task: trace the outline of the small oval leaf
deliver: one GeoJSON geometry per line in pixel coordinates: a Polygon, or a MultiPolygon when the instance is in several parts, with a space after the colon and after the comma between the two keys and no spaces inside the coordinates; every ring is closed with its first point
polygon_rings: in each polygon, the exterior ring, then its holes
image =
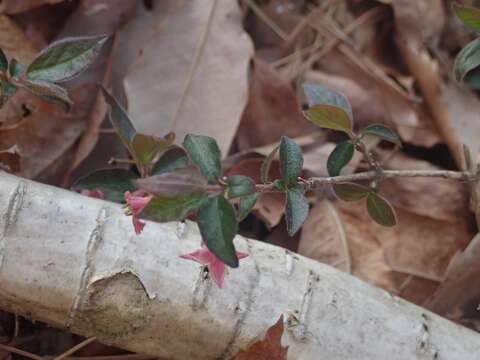
{"type": "Polygon", "coordinates": [[[29,91],[35,95],[49,100],[56,99],[64,104],[69,107],[72,103],[68,95],[67,90],[57,84],[46,81],[40,80],[20,79],[18,84],[29,91]]]}
{"type": "Polygon", "coordinates": [[[371,192],[367,198],[367,210],[370,216],[374,221],[383,226],[390,227],[395,226],[397,222],[395,212],[393,208],[387,200],[381,196],[377,194],[371,192]]]}
{"type": "Polygon", "coordinates": [[[463,23],[465,25],[471,29],[478,32],[480,31],[480,10],[473,8],[457,4],[453,4],[453,9],[456,15],[463,23]]]}
{"type": "Polygon", "coordinates": [[[131,141],[130,146],[131,151],[134,158],[139,166],[145,165],[149,165],[161,151],[173,144],[175,137],[171,135],[172,133],[167,134],[164,138],[138,133],[136,133],[131,141]]]}
{"type": "Polygon", "coordinates": [[[233,242],[234,237],[237,233],[238,225],[233,206],[221,195],[217,195],[203,200],[197,212],[197,221],[204,243],[212,253],[227,265],[234,268],[238,267],[238,259],[233,242]]]}
{"type": "Polygon", "coordinates": [[[102,46],[109,37],[101,34],[101,36],[86,37],[68,38],[62,39],[53,43],[39,53],[38,55],[28,67],[26,73],[30,79],[51,81],[55,82],[66,81],[76,76],[92,63],[102,46]]]}
{"type": "Polygon", "coordinates": [[[287,190],[285,216],[287,231],[290,236],[293,236],[301,227],[305,221],[308,215],[309,209],[309,205],[307,200],[304,195],[304,190],[301,186],[297,186],[287,190]]]}
{"type": "Polygon", "coordinates": [[[371,190],[367,187],[353,183],[338,183],[332,185],[332,186],[337,197],[342,200],[350,202],[354,201],[358,201],[368,196],[371,190]]]}
{"type": "Polygon", "coordinates": [[[204,193],[197,192],[199,193],[184,194],[174,197],[154,196],[142,212],[141,214],[142,218],[159,222],[181,221],[188,215],[197,209],[205,197],[204,193]]]}
{"type": "Polygon", "coordinates": [[[193,163],[198,166],[200,170],[207,179],[210,184],[215,184],[217,183],[221,173],[221,153],[216,140],[207,136],[188,134],[184,140],[183,145],[193,163]]]}
{"type": "Polygon", "coordinates": [[[260,193],[255,193],[253,194],[240,197],[240,200],[238,208],[238,221],[243,221],[253,209],[257,201],[260,196],[260,193]]]}
{"type": "Polygon", "coordinates": [[[296,143],[286,136],[282,136],[279,149],[280,167],[282,178],[284,182],[286,187],[297,184],[297,180],[301,173],[303,166],[303,156],[300,147],[296,143]]]}
{"type": "Polygon", "coordinates": [[[309,107],[312,107],[318,105],[330,105],[341,108],[353,122],[353,114],[351,105],[347,98],[343,95],[323,86],[318,85],[309,83],[304,83],[303,88],[309,107]]]}
{"type": "Polygon", "coordinates": [[[131,142],[136,134],[136,131],[131,121],[126,112],[113,96],[110,95],[102,85],[101,90],[106,101],[109,106],[109,117],[112,124],[116,132],[119,136],[126,147],[131,151],[130,146],[131,142]]]}
{"type": "Polygon", "coordinates": [[[401,142],[399,137],[398,136],[394,131],[387,127],[381,124],[371,124],[361,131],[363,135],[369,135],[376,136],[382,139],[398,145],[399,146],[401,146],[401,142]]]}
{"type": "Polygon", "coordinates": [[[337,145],[329,156],[327,162],[327,169],[330,176],[338,176],[345,165],[346,166],[350,162],[353,157],[354,151],[354,145],[348,142],[344,142],[337,145]]]}
{"type": "Polygon", "coordinates": [[[462,81],[467,73],[475,68],[480,65],[480,38],[477,38],[464,47],[457,56],[455,61],[454,68],[454,74],[457,81],[462,81]]]}
{"type": "Polygon", "coordinates": [[[207,182],[205,178],[195,166],[188,167],[177,169],[170,172],[151,176],[146,178],[138,179],[134,182],[137,187],[150,193],[168,198],[195,193],[202,193],[206,192],[207,186],[207,182]]]}
{"type": "Polygon", "coordinates": [[[316,105],[309,109],[304,112],[305,117],[310,121],[322,128],[342,131],[347,133],[351,132],[353,127],[353,123],[347,113],[341,108],[336,106],[323,104],[324,105],[316,105]]]}
{"type": "Polygon", "coordinates": [[[136,188],[132,181],[139,177],[134,173],[124,169],[101,169],[90,174],[84,177],[79,178],[73,185],[72,188],[78,190],[82,189],[93,190],[100,190],[104,193],[106,201],[107,200],[120,203],[124,201],[124,193],[127,191],[134,192],[136,188]]]}
{"type": "Polygon", "coordinates": [[[254,193],[256,189],[255,182],[250,178],[246,176],[242,175],[234,175],[227,178],[227,194],[228,198],[233,198],[245,196],[250,195],[254,193]]]}
{"type": "Polygon", "coordinates": [[[151,171],[152,175],[160,174],[172,171],[177,169],[182,168],[187,166],[189,162],[188,156],[184,149],[177,146],[174,146],[164,152],[156,162],[153,167],[151,171]]]}
{"type": "Polygon", "coordinates": [[[265,184],[269,182],[269,175],[270,169],[272,162],[276,155],[280,145],[277,145],[268,155],[264,160],[262,163],[261,168],[260,179],[263,184],[265,184]]]}

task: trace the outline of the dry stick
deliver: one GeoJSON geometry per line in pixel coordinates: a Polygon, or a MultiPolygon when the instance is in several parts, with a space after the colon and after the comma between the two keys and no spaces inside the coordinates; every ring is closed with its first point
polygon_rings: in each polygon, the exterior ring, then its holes
{"type": "Polygon", "coordinates": [[[3,350],[23,356],[29,358],[33,360],[44,360],[46,359],[42,357],[34,354],[8,345],[0,344],[0,349],[3,350]]]}
{"type": "Polygon", "coordinates": [[[285,41],[288,39],[288,34],[283,31],[256,3],[252,0],[244,0],[245,3],[254,11],[257,16],[267,24],[278,37],[285,41]]]}
{"type": "Polygon", "coordinates": [[[96,340],[96,337],[91,337],[78,344],[62,354],[54,358],[54,360],[62,360],[69,356],[73,354],[77,351],[94,341],[96,340]]]}
{"type": "Polygon", "coordinates": [[[207,43],[209,35],[213,22],[215,11],[217,7],[218,0],[213,0],[212,4],[205,29],[200,42],[196,49],[193,60],[192,64],[190,67],[188,75],[186,84],[183,92],[178,102],[176,110],[174,114],[171,123],[170,128],[172,132],[178,119],[180,113],[183,107],[192,85],[194,76],[201,59],[207,43]]]}

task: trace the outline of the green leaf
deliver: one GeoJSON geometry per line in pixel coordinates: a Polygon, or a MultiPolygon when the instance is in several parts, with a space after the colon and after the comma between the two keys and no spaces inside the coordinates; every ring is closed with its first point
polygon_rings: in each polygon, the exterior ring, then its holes
{"type": "Polygon", "coordinates": [[[477,38],[464,47],[457,56],[455,61],[454,68],[454,74],[457,81],[462,81],[467,73],[475,68],[480,65],[480,38],[477,38]]]}
{"type": "Polygon", "coordinates": [[[337,183],[332,186],[337,197],[342,200],[350,202],[354,201],[358,201],[368,196],[370,192],[370,189],[364,186],[359,185],[354,183],[337,183]]]}
{"type": "Polygon", "coordinates": [[[112,124],[115,130],[119,136],[126,147],[131,151],[130,146],[132,140],[137,132],[134,127],[126,112],[113,96],[110,95],[102,86],[101,90],[107,103],[109,106],[109,117],[112,124]]]}
{"type": "Polygon", "coordinates": [[[238,225],[233,206],[221,195],[217,195],[203,200],[197,212],[197,221],[204,243],[212,253],[228,266],[235,268],[239,265],[233,241],[238,229],[238,225]]]}
{"type": "Polygon", "coordinates": [[[350,162],[353,157],[354,151],[354,145],[349,142],[345,142],[337,145],[329,156],[327,162],[327,169],[330,176],[338,176],[345,165],[346,166],[350,162]]]}
{"type": "Polygon", "coordinates": [[[132,154],[139,166],[145,165],[149,165],[161,151],[172,145],[175,138],[172,132],[168,134],[162,138],[150,135],[143,134],[139,133],[135,133],[132,140],[131,139],[130,147],[132,154]]]}
{"type": "Polygon", "coordinates": [[[197,209],[202,201],[206,196],[202,193],[190,193],[192,194],[181,195],[174,197],[155,196],[144,209],[141,214],[142,218],[159,222],[163,222],[178,221],[183,219],[190,213],[197,209]]]}
{"type": "Polygon", "coordinates": [[[282,178],[284,182],[287,187],[297,184],[297,180],[301,173],[303,166],[303,158],[302,153],[300,147],[296,143],[286,136],[282,136],[279,150],[280,166],[281,170],[282,178]]]}
{"type": "Polygon", "coordinates": [[[205,193],[207,188],[207,182],[205,178],[196,167],[192,166],[174,170],[171,172],[154,175],[149,177],[136,180],[134,184],[139,188],[153,194],[168,198],[175,197],[182,195],[188,195],[194,193],[205,193]]]}
{"type": "Polygon", "coordinates": [[[11,59],[9,66],[9,73],[12,78],[19,78],[22,72],[22,68],[21,66],[15,58],[11,59]]]}
{"type": "Polygon", "coordinates": [[[349,133],[353,130],[353,123],[349,116],[342,108],[330,105],[315,105],[315,106],[305,111],[304,114],[308,120],[320,127],[323,128],[342,131],[349,133]]]}
{"type": "Polygon", "coordinates": [[[157,161],[152,168],[151,172],[153,175],[160,174],[172,171],[187,166],[189,162],[188,156],[186,152],[181,147],[174,146],[163,153],[157,161]]]}
{"type": "Polygon", "coordinates": [[[458,18],[468,27],[475,31],[480,32],[480,10],[474,8],[458,5],[460,4],[453,4],[453,9],[458,18]]]}
{"type": "Polygon", "coordinates": [[[229,177],[228,176],[227,185],[227,194],[228,198],[233,198],[240,197],[253,194],[256,188],[255,183],[252,179],[246,176],[240,175],[234,175],[229,177]]]}
{"type": "Polygon", "coordinates": [[[333,91],[323,86],[307,83],[303,84],[303,89],[306,96],[309,107],[313,107],[317,105],[329,105],[340,108],[345,112],[351,121],[353,121],[353,114],[351,105],[347,98],[342,94],[333,91]]]}
{"type": "Polygon", "coordinates": [[[221,154],[217,142],[212,138],[207,136],[188,134],[184,140],[183,145],[193,163],[198,166],[200,170],[208,180],[209,184],[215,184],[217,183],[221,173],[221,154]]]}
{"type": "Polygon", "coordinates": [[[276,155],[280,145],[277,145],[268,155],[264,160],[262,163],[261,167],[261,171],[260,178],[262,183],[265,184],[269,182],[269,174],[272,162],[276,155]]]}
{"type": "Polygon", "coordinates": [[[371,192],[367,198],[367,210],[370,216],[374,221],[383,226],[390,227],[395,226],[397,222],[395,212],[393,208],[387,200],[379,195],[371,192]]]}
{"type": "Polygon", "coordinates": [[[8,61],[6,56],[2,49],[0,49],[0,72],[1,72],[5,73],[8,69],[8,61]]]}
{"type": "Polygon", "coordinates": [[[399,137],[398,136],[394,131],[387,127],[383,125],[379,124],[371,124],[361,131],[363,135],[369,135],[376,136],[382,139],[398,145],[401,146],[401,142],[399,137]]]}
{"type": "Polygon", "coordinates": [[[19,85],[26,89],[30,92],[37,96],[50,100],[55,99],[69,107],[72,103],[68,95],[67,90],[57,84],[41,80],[37,80],[23,79],[19,81],[19,85]]]}
{"type": "Polygon", "coordinates": [[[287,190],[287,200],[286,204],[285,217],[288,235],[293,236],[299,230],[305,221],[308,215],[309,209],[309,205],[307,200],[304,195],[304,190],[301,186],[297,186],[287,190]]]}
{"type": "Polygon", "coordinates": [[[86,189],[90,190],[99,189],[104,193],[105,199],[120,203],[124,201],[124,194],[127,190],[131,192],[137,190],[132,181],[138,177],[135,173],[124,169],[103,169],[94,172],[91,174],[77,180],[72,187],[74,189],[86,189]]]}
{"type": "Polygon", "coordinates": [[[238,221],[243,221],[253,209],[260,195],[258,192],[253,194],[240,197],[240,200],[238,210],[238,221]]]}
{"type": "Polygon", "coordinates": [[[53,43],[39,53],[38,55],[28,67],[26,73],[30,79],[51,81],[55,82],[66,81],[76,76],[91,64],[99,52],[102,46],[109,37],[102,35],[100,36],[86,37],[68,38],[62,39],[53,43]]]}
{"type": "Polygon", "coordinates": [[[14,85],[14,84],[7,82],[6,82],[2,84],[3,88],[3,92],[6,96],[10,97],[14,95],[15,94],[17,90],[17,86],[14,85]]]}

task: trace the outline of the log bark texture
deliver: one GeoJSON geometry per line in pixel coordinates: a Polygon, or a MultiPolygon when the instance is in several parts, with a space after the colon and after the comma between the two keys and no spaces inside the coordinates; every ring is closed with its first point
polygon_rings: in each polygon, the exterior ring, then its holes
{"type": "Polygon", "coordinates": [[[260,339],[283,314],[285,323],[282,343],[289,346],[288,359],[342,359],[371,360],[430,359],[467,360],[480,359],[480,335],[330,267],[279,248],[238,236],[235,241],[239,251],[247,252],[249,257],[241,261],[240,268],[228,272],[223,289],[218,289],[210,279],[206,279],[200,265],[178,257],[200,247],[200,235],[195,223],[148,223],[142,235],[136,237],[129,217],[124,215],[119,205],[82,196],[71,192],[0,173],[0,308],[86,336],[96,336],[100,341],[134,351],[172,359],[226,359],[260,339]]]}

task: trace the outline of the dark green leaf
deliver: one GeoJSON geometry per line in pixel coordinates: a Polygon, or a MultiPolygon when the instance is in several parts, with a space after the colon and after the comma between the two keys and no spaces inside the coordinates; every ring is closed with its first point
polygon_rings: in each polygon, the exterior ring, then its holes
{"type": "Polygon", "coordinates": [[[134,184],[139,188],[153,194],[168,198],[175,197],[182,195],[188,195],[194,193],[205,193],[207,188],[207,182],[205,178],[196,167],[192,166],[174,170],[171,172],[154,175],[149,177],[136,180],[134,184]]]}
{"type": "Polygon", "coordinates": [[[391,142],[400,146],[401,146],[401,142],[399,137],[398,136],[394,131],[387,127],[383,125],[379,124],[373,124],[368,126],[362,131],[363,136],[364,135],[370,135],[379,137],[384,140],[391,142]]]}
{"type": "Polygon", "coordinates": [[[343,168],[345,166],[349,163],[353,156],[354,152],[354,145],[348,142],[344,142],[337,145],[329,156],[327,162],[327,169],[330,176],[338,176],[343,168]]]}
{"type": "Polygon", "coordinates": [[[297,180],[301,173],[303,166],[303,158],[302,153],[300,147],[296,143],[286,136],[282,136],[279,150],[280,166],[281,170],[282,178],[286,186],[288,187],[297,183],[297,180]]]}
{"type": "Polygon", "coordinates": [[[24,79],[19,81],[19,83],[21,86],[37,96],[48,99],[57,99],[61,102],[69,106],[72,104],[67,91],[62,87],[54,83],[48,82],[49,81],[24,79]]]}
{"type": "Polygon", "coordinates": [[[454,68],[454,72],[456,80],[459,81],[463,80],[463,79],[467,73],[475,68],[480,65],[480,38],[477,38],[464,47],[457,56],[455,61],[454,68]]]}
{"type": "Polygon", "coordinates": [[[347,133],[351,132],[353,127],[353,123],[346,112],[342,108],[330,105],[317,105],[305,111],[304,113],[307,119],[315,124],[320,127],[329,129],[343,131],[347,133]]]}
{"type": "Polygon", "coordinates": [[[127,190],[131,192],[137,190],[132,181],[138,177],[136,174],[130,171],[122,169],[103,169],[92,173],[93,174],[88,175],[77,180],[72,187],[74,189],[86,189],[90,190],[99,189],[104,193],[106,199],[112,201],[120,203],[124,201],[124,194],[127,190]]]}
{"type": "Polygon", "coordinates": [[[151,172],[153,175],[160,174],[168,172],[184,167],[188,166],[189,160],[187,154],[182,148],[175,146],[165,151],[160,157],[154,165],[151,172]]]}
{"type": "Polygon", "coordinates": [[[480,10],[474,8],[458,5],[460,4],[454,4],[453,7],[455,13],[460,20],[468,27],[475,31],[480,32],[480,10]]]}
{"type": "Polygon", "coordinates": [[[260,176],[261,182],[265,184],[269,182],[269,175],[270,169],[272,162],[275,157],[280,145],[278,145],[272,150],[264,160],[262,163],[261,168],[261,172],[260,176]]]}
{"type": "Polygon", "coordinates": [[[109,114],[110,120],[114,128],[126,147],[130,150],[130,145],[136,133],[136,131],[133,125],[126,112],[113,96],[111,96],[102,86],[101,88],[102,92],[106,101],[109,106],[109,114]]]}
{"type": "Polygon", "coordinates": [[[8,61],[6,56],[2,49],[0,49],[0,72],[6,73],[5,72],[7,71],[8,67],[8,61]]]}
{"type": "Polygon", "coordinates": [[[174,197],[170,197],[156,196],[153,198],[142,212],[142,217],[146,219],[161,222],[178,221],[183,219],[191,212],[192,212],[198,208],[201,202],[205,197],[205,195],[201,193],[191,193],[193,194],[181,195],[174,197]]]}
{"type": "Polygon", "coordinates": [[[221,154],[217,142],[212,138],[207,136],[188,134],[184,140],[183,145],[193,163],[198,166],[200,170],[208,180],[209,184],[215,184],[217,183],[221,173],[221,154]]]}
{"type": "Polygon", "coordinates": [[[396,218],[395,213],[393,208],[388,201],[379,195],[374,193],[370,193],[367,198],[367,209],[370,216],[374,221],[383,226],[390,227],[396,225],[396,218]]]}
{"type": "Polygon", "coordinates": [[[162,138],[146,134],[136,133],[131,141],[130,146],[131,151],[133,156],[136,161],[140,166],[145,165],[149,165],[161,151],[165,149],[170,146],[173,142],[175,138],[173,132],[162,138]]]}
{"type": "Polygon", "coordinates": [[[335,193],[338,198],[344,201],[358,201],[368,196],[370,192],[369,188],[353,183],[336,183],[338,184],[333,184],[333,188],[335,193]]]}
{"type": "Polygon", "coordinates": [[[260,195],[260,193],[254,193],[254,194],[243,196],[240,199],[238,210],[238,221],[243,221],[248,215],[252,210],[256,203],[260,195]]]}
{"type": "Polygon", "coordinates": [[[309,209],[309,205],[307,200],[304,195],[304,190],[301,186],[297,186],[287,190],[287,200],[285,213],[285,217],[288,235],[292,236],[299,230],[305,221],[308,215],[309,209]]]}
{"type": "Polygon", "coordinates": [[[3,85],[3,91],[5,95],[9,97],[13,96],[16,92],[17,91],[17,87],[13,84],[8,82],[5,82],[3,85]]]}
{"type": "Polygon", "coordinates": [[[210,251],[223,262],[229,266],[235,268],[239,265],[233,241],[238,229],[238,225],[233,206],[221,195],[217,195],[205,199],[201,204],[197,213],[197,222],[204,242],[210,251]]]}
{"type": "Polygon", "coordinates": [[[11,59],[9,66],[9,73],[12,78],[19,78],[22,72],[22,68],[20,64],[18,63],[16,59],[11,59]]]}
{"type": "Polygon", "coordinates": [[[38,55],[28,67],[26,73],[30,79],[51,81],[56,82],[69,80],[77,75],[92,63],[100,49],[107,39],[107,36],[101,35],[101,36],[70,38],[62,39],[53,43],[38,54],[38,55]]]}
{"type": "Polygon", "coordinates": [[[309,83],[303,84],[303,89],[306,96],[309,107],[313,107],[317,105],[329,105],[341,108],[347,115],[352,122],[353,120],[353,114],[351,105],[347,98],[343,95],[339,93],[333,91],[327,88],[322,86],[309,83]]]}
{"type": "Polygon", "coordinates": [[[240,197],[253,194],[255,191],[255,182],[250,178],[246,176],[240,175],[235,175],[228,177],[227,184],[227,197],[232,198],[240,197]]]}

